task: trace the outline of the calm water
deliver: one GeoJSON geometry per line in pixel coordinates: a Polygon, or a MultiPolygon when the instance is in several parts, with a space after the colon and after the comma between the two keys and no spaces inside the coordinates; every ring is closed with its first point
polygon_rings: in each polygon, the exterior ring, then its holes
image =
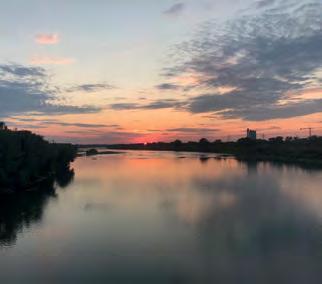
{"type": "Polygon", "coordinates": [[[130,152],[120,155],[98,156],[94,158],[79,158],[73,165],[75,176],[70,175],[59,181],[56,191],[52,189],[40,194],[30,194],[1,201],[0,216],[0,283],[197,283],[322,283],[322,171],[301,169],[297,167],[275,165],[268,163],[242,163],[232,159],[216,159],[214,155],[187,154],[183,153],[130,152]]]}

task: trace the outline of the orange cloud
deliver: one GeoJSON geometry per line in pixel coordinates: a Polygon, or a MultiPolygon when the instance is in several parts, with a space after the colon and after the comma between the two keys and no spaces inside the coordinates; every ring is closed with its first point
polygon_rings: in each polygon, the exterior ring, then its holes
{"type": "Polygon", "coordinates": [[[36,43],[44,45],[50,45],[57,44],[60,40],[60,38],[58,34],[56,33],[52,34],[40,34],[36,35],[35,39],[36,43]]]}
{"type": "Polygon", "coordinates": [[[311,88],[313,89],[308,89],[298,93],[298,95],[294,98],[299,99],[307,99],[305,100],[312,99],[321,99],[322,97],[322,88],[311,88]]]}
{"type": "Polygon", "coordinates": [[[76,61],[72,58],[60,57],[42,56],[35,56],[31,59],[30,63],[34,65],[65,65],[74,63],[76,61]]]}
{"type": "Polygon", "coordinates": [[[176,77],[172,80],[179,84],[182,84],[183,86],[192,85],[200,84],[202,80],[201,76],[199,74],[195,73],[185,73],[187,74],[180,75],[176,77]]]}

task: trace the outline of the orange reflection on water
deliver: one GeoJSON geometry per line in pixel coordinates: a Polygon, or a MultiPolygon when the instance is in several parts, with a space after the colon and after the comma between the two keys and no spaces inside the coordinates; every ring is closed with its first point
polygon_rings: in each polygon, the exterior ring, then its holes
{"type": "Polygon", "coordinates": [[[212,157],[208,159],[197,155],[193,158],[189,153],[186,158],[184,153],[175,155],[171,153],[137,152],[130,152],[126,154],[116,155],[107,157],[83,158],[77,160],[74,165],[77,169],[76,178],[80,184],[91,184],[93,189],[83,193],[90,199],[112,202],[123,208],[145,208],[151,206],[151,211],[165,204],[172,206],[175,213],[184,221],[188,223],[194,223],[207,216],[208,209],[219,210],[232,206],[237,202],[237,197],[231,192],[226,192],[224,188],[212,188],[211,183],[215,180],[225,179],[229,170],[230,176],[241,177],[248,170],[233,159],[219,160],[212,157]],[[205,190],[199,190],[200,186],[205,190]]]}

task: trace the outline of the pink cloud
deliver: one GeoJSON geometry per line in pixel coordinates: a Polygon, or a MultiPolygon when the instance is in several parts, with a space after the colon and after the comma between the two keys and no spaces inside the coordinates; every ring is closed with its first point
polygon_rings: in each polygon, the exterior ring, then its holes
{"type": "Polygon", "coordinates": [[[35,39],[36,43],[44,45],[50,45],[57,44],[60,40],[60,38],[58,34],[56,33],[52,33],[54,34],[40,34],[36,35],[35,39]]]}
{"type": "Polygon", "coordinates": [[[41,56],[34,56],[33,58],[32,56],[30,63],[34,65],[65,65],[74,63],[76,61],[72,58],[62,57],[41,56]]]}

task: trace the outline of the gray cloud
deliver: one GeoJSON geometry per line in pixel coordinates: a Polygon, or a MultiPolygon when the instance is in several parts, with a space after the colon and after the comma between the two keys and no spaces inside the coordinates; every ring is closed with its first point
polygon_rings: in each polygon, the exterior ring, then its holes
{"type": "Polygon", "coordinates": [[[316,99],[314,100],[306,100],[300,103],[290,103],[286,105],[277,105],[262,107],[257,109],[252,109],[252,111],[248,113],[243,109],[239,110],[231,110],[223,111],[222,115],[227,118],[232,118],[241,117],[247,120],[252,121],[261,121],[265,120],[281,118],[281,119],[307,115],[310,114],[322,112],[322,99],[316,99]]]}
{"type": "Polygon", "coordinates": [[[35,77],[42,78],[46,77],[46,73],[44,69],[39,67],[27,67],[17,64],[3,64],[5,65],[0,65],[0,75],[2,76],[6,75],[10,75],[22,77],[35,77]]]}
{"type": "Polygon", "coordinates": [[[193,128],[187,127],[183,127],[181,128],[175,128],[167,129],[166,131],[170,132],[174,132],[191,133],[212,132],[216,132],[220,130],[213,128],[193,128]]]}
{"type": "Polygon", "coordinates": [[[171,108],[175,108],[180,106],[182,104],[176,100],[170,99],[166,100],[161,100],[150,103],[146,105],[141,106],[142,109],[158,109],[171,108]]]}
{"type": "Polygon", "coordinates": [[[10,127],[12,130],[12,128],[23,129],[39,129],[47,127],[43,125],[31,124],[27,124],[21,125],[18,123],[14,123],[10,122],[6,124],[10,127]]]}
{"type": "Polygon", "coordinates": [[[101,130],[93,129],[83,129],[81,130],[70,130],[64,131],[64,133],[77,134],[81,135],[92,134],[102,134],[102,131],[101,130]]]}
{"type": "MultiPolygon", "coordinates": [[[[235,89],[223,95],[215,92],[203,94],[187,100],[185,108],[193,113],[214,112],[225,118],[242,118],[248,120],[263,120],[277,118],[285,118],[305,115],[322,111],[322,105],[319,99],[312,100],[305,99],[293,103],[292,93],[300,92],[313,87],[321,87],[321,78],[317,75],[317,71],[322,69],[322,17],[322,4],[316,1],[305,1],[292,6],[280,5],[278,10],[274,4],[274,9],[267,8],[259,13],[245,15],[240,18],[222,25],[211,22],[207,23],[197,37],[189,42],[183,44],[177,53],[191,58],[176,66],[165,70],[168,77],[177,76],[183,73],[191,71],[198,74],[205,79],[197,85],[209,89],[215,89],[219,87],[231,86],[235,89]],[[281,99],[284,103],[280,104],[281,99]]],[[[263,7],[268,5],[270,1],[261,1],[263,7]]],[[[276,5],[284,1],[277,1],[276,5]]]]}
{"type": "Polygon", "coordinates": [[[22,122],[37,122],[40,121],[34,118],[27,118],[13,117],[9,117],[10,119],[14,119],[15,121],[22,122]]]}
{"type": "Polygon", "coordinates": [[[17,127],[28,127],[30,128],[29,124],[21,124],[21,122],[23,123],[28,122],[32,122],[34,127],[32,128],[43,128],[48,126],[49,125],[56,125],[69,127],[72,126],[72,127],[85,128],[88,130],[92,130],[94,128],[108,128],[121,129],[120,125],[116,124],[101,124],[81,123],[64,122],[54,119],[44,120],[33,118],[31,118],[9,117],[15,121],[8,124],[13,125],[17,127]]]}
{"type": "Polygon", "coordinates": [[[76,135],[76,137],[70,137],[66,138],[60,137],[52,137],[50,138],[56,139],[60,141],[66,141],[74,143],[83,144],[108,144],[127,143],[136,139],[145,138],[146,134],[122,131],[114,131],[90,133],[81,131],[76,133],[74,130],[72,134],[69,130],[67,133],[76,135]],[[91,136],[85,135],[83,134],[92,134],[91,136]]]}
{"type": "Polygon", "coordinates": [[[162,83],[164,84],[160,84],[156,86],[157,89],[162,90],[176,90],[180,87],[178,85],[169,83],[162,83]]]}
{"type": "Polygon", "coordinates": [[[53,87],[49,87],[48,76],[44,68],[23,66],[15,64],[7,64],[5,65],[0,65],[0,117],[7,117],[13,115],[32,113],[53,114],[78,113],[91,113],[99,111],[97,107],[87,106],[82,107],[67,105],[61,105],[56,102],[57,88],[53,87]]]}
{"type": "Polygon", "coordinates": [[[98,83],[94,84],[84,84],[72,87],[66,90],[69,92],[75,92],[79,91],[86,92],[95,92],[107,90],[111,90],[117,88],[112,85],[104,83],[98,83]]]}
{"type": "Polygon", "coordinates": [[[261,1],[257,1],[255,4],[256,8],[265,8],[276,3],[276,0],[259,0],[261,1]]]}
{"type": "Polygon", "coordinates": [[[183,12],[185,8],[185,4],[183,3],[177,3],[173,5],[168,9],[163,12],[164,14],[169,15],[176,16],[183,12]]]}
{"type": "Polygon", "coordinates": [[[69,126],[77,127],[82,128],[102,128],[115,127],[119,127],[119,125],[113,124],[114,125],[96,124],[78,123],[71,123],[56,121],[44,121],[43,124],[52,125],[69,126]]]}
{"type": "Polygon", "coordinates": [[[138,109],[139,105],[134,103],[114,103],[116,104],[111,104],[110,107],[111,109],[116,110],[133,110],[138,109]]]}
{"type": "Polygon", "coordinates": [[[182,104],[183,103],[179,101],[174,99],[165,99],[163,100],[159,100],[151,102],[146,104],[128,103],[120,103],[112,104],[111,103],[110,108],[116,110],[152,110],[156,109],[175,108],[180,108],[182,104]]]}

